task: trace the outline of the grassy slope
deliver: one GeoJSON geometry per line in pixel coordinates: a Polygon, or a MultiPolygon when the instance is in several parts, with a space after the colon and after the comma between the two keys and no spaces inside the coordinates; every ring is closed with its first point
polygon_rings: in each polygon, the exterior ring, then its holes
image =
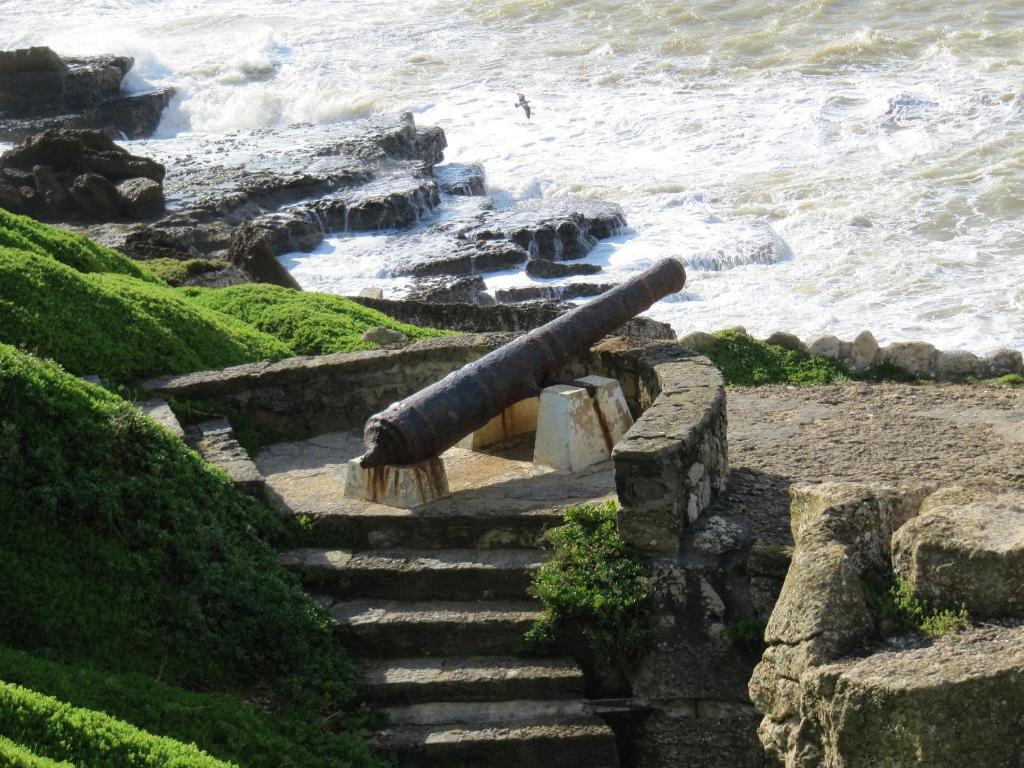
{"type": "Polygon", "coordinates": [[[268,284],[248,284],[224,289],[186,289],[182,291],[200,306],[232,316],[287,343],[297,354],[314,355],[372,349],[377,346],[361,340],[361,335],[370,328],[383,326],[400,331],[412,340],[443,335],[442,331],[418,327],[398,322],[377,311],[362,306],[344,297],[317,293],[299,292],[268,284]]]}
{"type": "Polygon", "coordinates": [[[230,768],[230,764],[214,759],[193,745],[151,734],[103,713],[75,707],[17,685],[0,681],[0,731],[8,735],[13,742],[31,750],[35,756],[63,760],[78,765],[118,768],[230,768]]]}
{"type": "Polygon", "coordinates": [[[714,333],[715,343],[713,347],[702,351],[721,371],[726,384],[738,386],[754,386],[767,384],[788,383],[803,385],[827,383],[848,378],[848,374],[833,361],[826,358],[765,343],[746,334],[731,330],[725,330],[714,333]]]}
{"type": "Polygon", "coordinates": [[[265,542],[280,531],[276,515],[236,492],[229,480],[127,403],[25,353],[0,344],[0,530],[5,531],[0,553],[0,644],[112,671],[142,673],[173,684],[208,691],[241,691],[258,696],[271,711],[279,711],[288,738],[304,742],[317,759],[292,761],[293,765],[371,764],[360,734],[339,732],[359,725],[344,713],[326,725],[322,715],[349,709],[356,672],[331,639],[325,618],[277,563],[273,550],[265,542]]]}
{"type": "Polygon", "coordinates": [[[50,258],[29,252],[0,247],[0,340],[21,346],[41,356],[58,360],[67,370],[80,375],[96,373],[121,381],[152,375],[228,366],[263,358],[280,358],[291,354],[289,346],[230,317],[196,307],[165,286],[114,273],[81,273],[50,258]]]}

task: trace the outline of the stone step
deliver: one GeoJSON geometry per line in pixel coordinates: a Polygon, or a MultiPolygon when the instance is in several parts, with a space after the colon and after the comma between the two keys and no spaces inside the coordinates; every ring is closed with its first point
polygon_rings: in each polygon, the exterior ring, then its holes
{"type": "Polygon", "coordinates": [[[523,635],[542,614],[539,604],[528,601],[474,602],[465,601],[409,602],[373,600],[338,601],[321,595],[318,600],[334,619],[337,637],[357,656],[380,658],[440,657],[463,655],[513,655],[519,650],[523,635]]]}
{"type": "Polygon", "coordinates": [[[369,662],[363,668],[363,683],[370,700],[378,705],[417,704],[432,702],[474,702],[529,699],[542,700],[583,698],[584,680],[581,669],[574,661],[567,659],[525,658],[498,656],[478,657],[417,658],[369,662]]]}
{"type": "Polygon", "coordinates": [[[392,725],[376,735],[375,746],[380,750],[397,754],[400,766],[413,768],[454,764],[511,768],[562,765],[578,768],[615,768],[619,765],[614,736],[609,727],[588,712],[582,700],[552,702],[514,701],[486,704],[476,702],[418,705],[388,709],[392,725]]]}
{"type": "Polygon", "coordinates": [[[230,423],[225,419],[216,419],[200,423],[195,428],[199,434],[194,446],[204,460],[226,473],[239,490],[262,501],[267,502],[266,482],[247,452],[236,440],[230,423]]]}
{"type": "Polygon", "coordinates": [[[521,549],[468,550],[458,549],[415,551],[400,549],[376,550],[355,553],[345,550],[299,549],[283,553],[280,560],[285,567],[299,573],[305,586],[314,591],[340,598],[350,597],[410,600],[464,600],[518,598],[525,596],[533,575],[547,557],[541,550],[521,549]]]}
{"type": "Polygon", "coordinates": [[[185,433],[175,415],[166,401],[159,399],[153,399],[137,403],[137,407],[147,416],[155,420],[169,432],[180,439],[185,439],[185,433]]]}
{"type": "Polygon", "coordinates": [[[540,545],[547,530],[565,523],[561,509],[546,509],[534,511],[513,511],[497,513],[467,509],[459,511],[407,510],[375,506],[350,513],[332,512],[311,515],[313,534],[320,545],[327,547],[340,547],[358,550],[403,547],[414,549],[463,548],[471,549],[532,548],[540,545]]]}

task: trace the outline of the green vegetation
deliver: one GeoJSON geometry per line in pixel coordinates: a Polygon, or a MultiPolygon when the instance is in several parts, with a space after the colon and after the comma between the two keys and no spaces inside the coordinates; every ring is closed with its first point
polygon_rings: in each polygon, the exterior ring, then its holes
{"type": "Polygon", "coordinates": [[[183,285],[187,279],[223,268],[226,263],[214,260],[197,258],[181,260],[170,258],[161,258],[144,261],[144,267],[168,284],[174,286],[183,285]]]}
{"type": "MultiPolygon", "coordinates": [[[[0,345],[0,530],[5,531],[0,554],[0,643],[43,656],[117,673],[137,673],[192,690],[241,694],[277,721],[277,734],[295,744],[293,761],[250,760],[249,765],[373,765],[364,742],[366,719],[351,710],[356,670],[330,637],[326,618],[280,566],[268,542],[285,533],[277,515],[237,492],[228,479],[123,400],[9,346],[0,345]]],[[[189,716],[153,714],[152,732],[167,734],[162,723],[189,716]]],[[[253,749],[272,752],[273,733],[253,749]]],[[[175,711],[175,698],[163,699],[169,713],[175,711]]],[[[197,740],[215,726],[195,731],[197,740]]]]}
{"type": "Polygon", "coordinates": [[[102,766],[110,768],[227,768],[229,764],[214,759],[193,745],[153,735],[100,712],[74,707],[17,685],[0,682],[0,730],[17,743],[31,746],[33,753],[83,766],[102,766]]]}
{"type": "Polygon", "coordinates": [[[932,607],[926,599],[915,596],[908,582],[901,578],[894,580],[889,574],[871,573],[864,579],[864,592],[866,601],[875,619],[876,625],[883,636],[916,633],[935,638],[957,633],[970,628],[971,622],[966,606],[962,604],[953,609],[939,609],[932,607]]]}
{"type": "Polygon", "coordinates": [[[544,615],[528,632],[525,639],[527,646],[535,650],[543,650],[563,640],[566,630],[580,628],[595,657],[603,662],[620,666],[642,655],[650,638],[653,593],[649,568],[642,558],[627,545],[615,529],[616,507],[612,501],[602,505],[582,505],[566,509],[564,525],[549,531],[548,539],[554,548],[554,556],[537,572],[529,592],[544,603],[544,615]]]}
{"type": "Polygon", "coordinates": [[[1024,376],[1017,374],[1007,374],[996,379],[994,383],[1013,388],[1024,387],[1024,376]]]}
{"type": "Polygon", "coordinates": [[[335,767],[348,764],[353,747],[354,736],[325,729],[316,718],[300,719],[286,712],[270,712],[235,695],[219,693],[196,693],[162,683],[141,674],[114,674],[85,667],[60,664],[0,646],[0,679],[53,697],[78,708],[101,711],[153,733],[201,745],[203,750],[216,757],[249,768],[267,768],[307,766],[335,767]]]}
{"type": "Polygon", "coordinates": [[[223,289],[183,289],[184,293],[197,305],[238,319],[288,344],[295,354],[315,355],[377,348],[375,344],[361,341],[361,335],[370,328],[383,326],[402,332],[412,340],[447,335],[444,331],[421,328],[396,321],[377,311],[362,306],[344,297],[325,294],[301,292],[266,284],[247,284],[223,289]]]}
{"type": "Polygon", "coordinates": [[[86,273],[118,273],[153,282],[157,282],[147,270],[117,252],[99,245],[84,237],[58,228],[48,226],[29,217],[12,214],[0,207],[0,249],[7,248],[29,252],[40,256],[54,259],[79,272],[86,273]]]}
{"type": "Polygon", "coordinates": [[[71,764],[63,761],[59,762],[43,757],[38,756],[29,750],[5,737],[0,734],[0,766],[7,768],[74,768],[71,764]]]}
{"type": "Polygon", "coordinates": [[[725,625],[724,632],[726,638],[735,645],[747,652],[760,656],[765,647],[765,632],[767,623],[763,618],[755,617],[748,617],[725,625]]]}
{"type": "Polygon", "coordinates": [[[119,381],[166,373],[222,367],[263,358],[280,358],[291,354],[289,346],[230,317],[192,305],[171,288],[115,273],[81,273],[50,258],[29,252],[0,248],[0,341],[15,344],[38,355],[58,360],[67,370],[79,375],[94,373],[119,381]]]}
{"type": "Polygon", "coordinates": [[[724,330],[714,333],[715,345],[703,352],[721,371],[726,384],[737,386],[753,386],[786,383],[801,385],[824,384],[849,378],[837,363],[826,358],[766,343],[739,331],[724,330]]]}

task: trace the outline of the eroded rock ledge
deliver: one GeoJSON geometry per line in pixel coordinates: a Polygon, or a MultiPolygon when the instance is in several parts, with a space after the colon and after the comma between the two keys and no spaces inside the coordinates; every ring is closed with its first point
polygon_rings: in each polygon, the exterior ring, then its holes
{"type": "Polygon", "coordinates": [[[939,490],[831,483],[793,487],[792,525],[796,547],[790,569],[765,633],[769,645],[750,682],[750,696],[765,716],[758,732],[767,750],[789,768],[829,766],[922,765],[934,766],[1012,765],[1024,751],[1024,733],[1019,720],[1024,704],[1024,614],[1019,599],[1021,562],[1024,557],[1024,489],[1018,484],[987,482],[939,490]],[[964,604],[974,618],[1000,622],[929,642],[921,638],[887,643],[879,618],[873,614],[865,597],[865,580],[877,572],[904,577],[917,595],[927,596],[936,608],[964,604]]]}

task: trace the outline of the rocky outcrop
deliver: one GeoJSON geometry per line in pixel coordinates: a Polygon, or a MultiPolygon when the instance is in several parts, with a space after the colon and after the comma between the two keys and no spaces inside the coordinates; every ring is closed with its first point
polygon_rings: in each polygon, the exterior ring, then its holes
{"type": "Polygon", "coordinates": [[[133,155],[121,148],[102,131],[53,129],[34,136],[0,156],[0,194],[9,210],[52,221],[78,220],[105,221],[150,218],[161,214],[165,208],[162,183],[165,173],[164,166],[150,159],[133,155]]]}
{"type": "Polygon", "coordinates": [[[1021,487],[993,485],[949,488],[933,493],[927,488],[894,488],[828,483],[793,487],[792,526],[796,547],[783,589],[765,632],[768,646],[750,681],[750,695],[765,716],[758,732],[767,751],[790,768],[918,765],[940,768],[969,765],[1010,765],[1024,750],[1024,732],[1017,721],[1024,705],[1024,643],[1020,574],[1021,487]],[[887,619],[868,604],[866,583],[894,571],[907,578],[915,598],[932,598],[937,605],[974,600],[978,610],[1003,617],[1004,627],[967,628],[962,634],[929,642],[921,638],[894,639],[884,646],[887,619]]]}
{"type": "Polygon", "coordinates": [[[561,286],[528,286],[495,291],[495,299],[500,303],[512,303],[539,300],[569,301],[573,299],[597,296],[614,288],[614,284],[571,283],[561,286]]]}
{"type": "Polygon", "coordinates": [[[1000,619],[1010,617],[1024,617],[1024,488],[1010,485],[997,486],[985,485],[944,488],[926,500],[919,515],[900,529],[893,538],[893,566],[897,575],[904,578],[915,594],[923,596],[936,606],[954,608],[962,604],[966,606],[971,616],[980,619],[1000,619]]]}
{"type": "Polygon", "coordinates": [[[487,196],[486,176],[483,166],[478,163],[466,164],[455,163],[437,167],[434,171],[442,190],[448,194],[456,196],[487,196]]]}
{"type": "Polygon", "coordinates": [[[243,270],[253,282],[269,283],[297,290],[302,290],[295,279],[279,262],[268,242],[264,232],[250,224],[245,224],[237,229],[232,239],[227,258],[231,264],[243,270]]]}
{"type": "Polygon", "coordinates": [[[595,264],[576,262],[565,263],[542,259],[533,259],[527,262],[525,270],[527,275],[536,278],[558,278],[571,276],[596,274],[602,271],[602,266],[595,264]]]}
{"type": "Polygon", "coordinates": [[[174,93],[173,88],[141,93],[126,93],[121,91],[122,81],[135,62],[131,57],[105,56],[63,59],[48,47],[0,51],[0,141],[21,141],[38,132],[53,128],[96,128],[115,136],[142,138],[154,133],[162,114],[174,93]]]}

